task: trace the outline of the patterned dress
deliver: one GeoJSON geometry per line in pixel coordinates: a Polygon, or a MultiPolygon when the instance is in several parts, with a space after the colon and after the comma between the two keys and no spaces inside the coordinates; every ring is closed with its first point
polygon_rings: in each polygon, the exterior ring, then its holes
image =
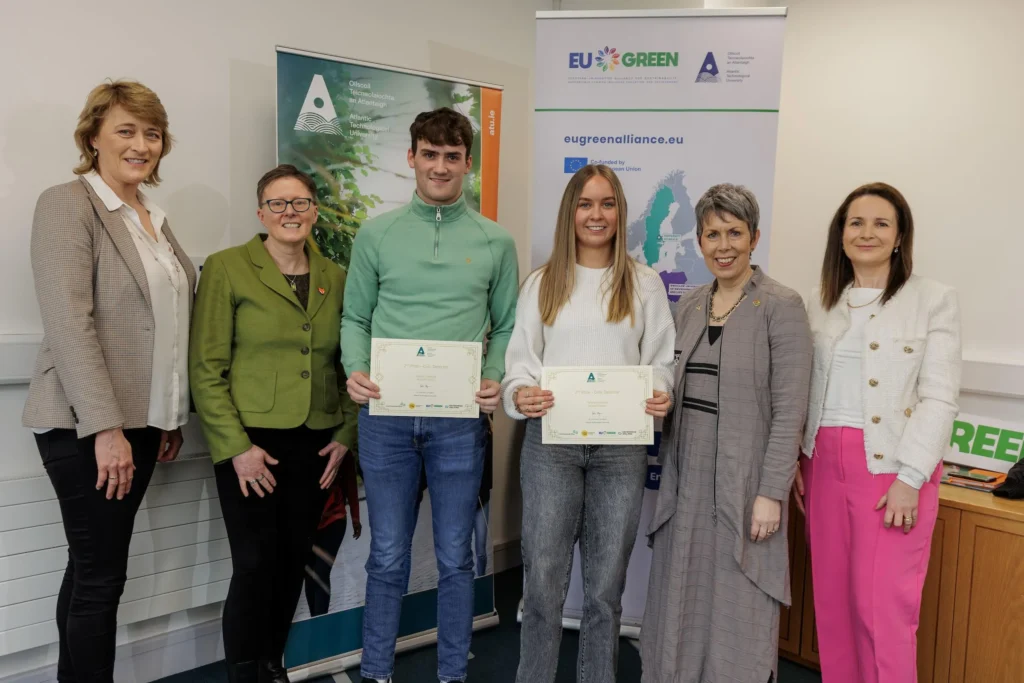
{"type": "Polygon", "coordinates": [[[653,548],[650,579],[641,638],[644,683],[767,683],[776,669],[779,606],[791,603],[786,505],[782,505],[780,530],[762,542],[752,542],[749,536],[754,502],[759,495],[780,502],[788,500],[797,462],[798,444],[806,414],[813,350],[806,312],[799,295],[756,270],[744,287],[745,298],[731,314],[719,337],[709,339],[708,318],[712,285],[703,285],[683,295],[677,305],[675,386],[677,407],[666,421],[659,459],[662,465],[659,493],[647,535],[653,548]]]}
{"type": "Polygon", "coordinates": [[[729,472],[727,461],[717,459],[719,416],[719,372],[722,344],[710,327],[685,363],[685,390],[677,409],[683,410],[677,440],[679,468],[679,496],[670,539],[673,557],[682,559],[669,581],[681,602],[675,676],[669,679],[675,683],[767,683],[776,667],[780,603],[760,589],[743,573],[734,556],[737,532],[749,531],[749,519],[745,529],[733,530],[719,520],[716,481],[734,480],[738,473],[729,472]]]}

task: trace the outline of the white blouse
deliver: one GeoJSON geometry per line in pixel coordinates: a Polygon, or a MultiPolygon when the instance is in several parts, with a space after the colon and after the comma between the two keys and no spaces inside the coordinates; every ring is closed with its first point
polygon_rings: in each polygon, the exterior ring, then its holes
{"type": "Polygon", "coordinates": [[[138,197],[148,212],[157,237],[155,239],[147,233],[136,210],[124,203],[96,172],[84,175],[108,210],[119,212],[134,241],[146,273],[153,308],[154,324],[152,371],[148,421],[149,426],[169,431],[184,425],[188,420],[190,406],[187,367],[189,324],[189,297],[187,277],[162,229],[165,218],[165,212],[139,191],[138,197]]]}
{"type": "Polygon", "coordinates": [[[862,428],[864,424],[861,386],[862,358],[866,346],[864,339],[866,322],[880,309],[879,301],[884,290],[871,288],[850,288],[849,295],[851,325],[847,331],[836,344],[825,394],[825,399],[821,421],[821,427],[843,427],[862,428]]]}

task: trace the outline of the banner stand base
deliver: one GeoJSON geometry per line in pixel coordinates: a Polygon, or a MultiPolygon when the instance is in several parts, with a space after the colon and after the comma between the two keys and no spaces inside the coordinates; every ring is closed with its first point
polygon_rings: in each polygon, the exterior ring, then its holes
{"type": "MultiPolygon", "coordinates": [[[[640,626],[629,624],[620,624],[620,636],[634,640],[639,640],[641,630],[640,626]]],[[[563,615],[562,622],[563,629],[579,631],[581,622],[580,618],[570,617],[563,615]]],[[[517,611],[517,623],[522,624],[523,612],[523,602],[521,599],[517,611]]]]}
{"type": "MultiPolygon", "coordinates": [[[[361,650],[356,652],[322,660],[302,667],[289,670],[287,675],[291,681],[298,682],[330,674],[337,673],[358,667],[361,662],[361,650]]],[[[409,636],[398,641],[396,645],[396,654],[435,644],[437,639],[436,629],[422,633],[409,636]]],[[[473,632],[499,626],[499,615],[495,612],[491,614],[475,617],[473,624],[473,632]]]]}

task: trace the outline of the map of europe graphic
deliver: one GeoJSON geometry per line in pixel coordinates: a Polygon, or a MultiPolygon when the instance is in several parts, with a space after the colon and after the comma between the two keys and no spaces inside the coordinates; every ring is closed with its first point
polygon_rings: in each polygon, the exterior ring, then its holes
{"type": "Polygon", "coordinates": [[[670,301],[675,304],[685,290],[711,282],[712,277],[705,264],[697,242],[696,225],[692,204],[685,183],[685,172],[677,169],[669,174],[655,185],[641,216],[627,226],[627,246],[630,256],[654,269],[660,276],[665,285],[670,301]]]}

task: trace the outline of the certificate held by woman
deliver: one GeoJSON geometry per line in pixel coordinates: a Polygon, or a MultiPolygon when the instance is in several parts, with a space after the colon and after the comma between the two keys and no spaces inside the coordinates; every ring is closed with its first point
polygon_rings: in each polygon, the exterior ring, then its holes
{"type": "Polygon", "coordinates": [[[544,367],[542,374],[542,388],[564,398],[542,418],[543,444],[615,444],[652,445],[654,441],[653,416],[645,412],[648,400],[653,392],[653,366],[645,366],[557,367],[544,367]]]}

